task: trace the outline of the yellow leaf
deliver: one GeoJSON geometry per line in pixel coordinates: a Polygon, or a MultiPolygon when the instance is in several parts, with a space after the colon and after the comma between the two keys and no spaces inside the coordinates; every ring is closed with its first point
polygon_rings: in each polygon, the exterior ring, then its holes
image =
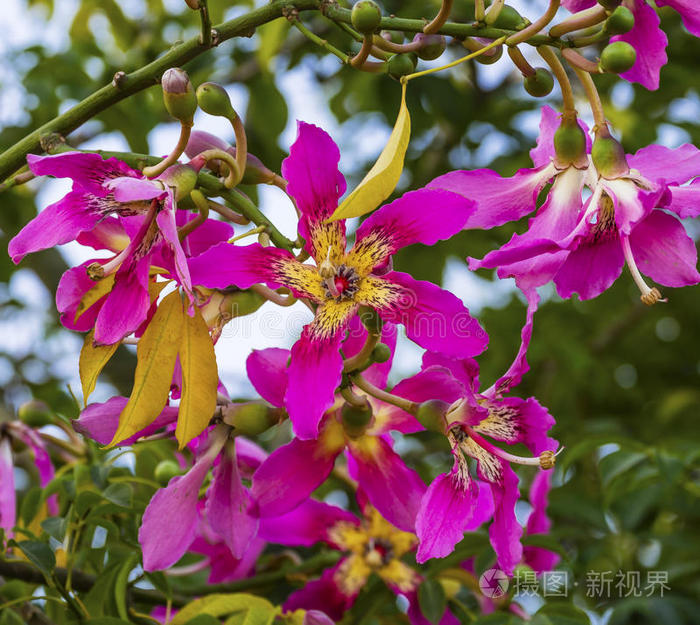
{"type": "Polygon", "coordinates": [[[193,317],[185,314],[183,318],[182,339],[179,354],[182,371],[182,392],[175,435],[181,448],[206,428],[215,410],[218,381],[218,373],[214,348],[207,325],[197,308],[193,317]]]}
{"type": "Polygon", "coordinates": [[[98,377],[104,367],[113,355],[118,347],[118,342],[111,345],[94,345],[94,329],[92,329],[86,337],[85,341],[80,353],[79,366],[79,370],[83,393],[84,403],[86,407],[89,395],[94,391],[98,377]]]}
{"type": "Polygon", "coordinates": [[[138,343],[137,350],[137,362],[134,385],[129,401],[120,415],[119,426],[110,446],[131,436],[154,421],[166,404],[171,385],[176,358],[182,335],[183,317],[183,308],[179,292],[175,291],[166,297],[159,305],[152,319],[138,343]]]}
{"type": "Polygon", "coordinates": [[[399,180],[403,167],[406,150],[410,139],[410,115],[405,101],[406,87],[405,82],[402,87],[401,105],[397,119],[387,144],[374,165],[360,183],[345,199],[335,211],[328,221],[360,216],[370,212],[376,208],[392,194],[399,180]]]}
{"type": "Polygon", "coordinates": [[[197,616],[204,614],[219,618],[229,614],[234,614],[239,616],[245,625],[270,625],[276,616],[281,612],[280,608],[273,605],[268,601],[260,597],[245,593],[237,593],[233,594],[214,594],[192,601],[181,609],[173,618],[169,625],[184,625],[197,616]]]}
{"type": "Polygon", "coordinates": [[[94,287],[85,293],[77,308],[74,320],[75,322],[81,317],[83,313],[100,299],[111,291],[114,285],[115,277],[115,273],[112,273],[98,281],[94,287]]]}

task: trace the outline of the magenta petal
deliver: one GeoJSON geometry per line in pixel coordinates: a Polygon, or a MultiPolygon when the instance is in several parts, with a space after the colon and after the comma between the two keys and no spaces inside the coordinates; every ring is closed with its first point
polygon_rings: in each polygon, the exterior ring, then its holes
{"type": "Polygon", "coordinates": [[[292,510],[308,497],[328,476],[333,468],[336,457],[342,449],[324,450],[319,441],[294,438],[291,442],[275,450],[260,466],[253,476],[251,489],[251,493],[258,505],[261,517],[282,515],[292,510]]]}
{"type": "Polygon", "coordinates": [[[633,13],[635,20],[633,29],[627,33],[613,37],[610,41],[624,41],[630,44],[637,52],[636,61],[630,70],[621,74],[622,78],[631,82],[636,82],[651,90],[656,90],[659,86],[660,70],[667,62],[666,48],[668,41],[664,32],[660,27],[660,20],[656,10],[644,1],[637,0],[627,5],[633,13]]]}
{"type": "MultiPolygon", "coordinates": [[[[474,393],[478,392],[479,384],[479,366],[476,360],[470,358],[462,359],[451,358],[436,352],[426,351],[423,356],[422,363],[422,369],[427,370],[432,367],[440,367],[448,369],[454,378],[465,388],[474,393]]],[[[445,397],[438,397],[450,403],[463,395],[463,390],[457,391],[456,389],[450,393],[456,393],[455,399],[449,399],[445,397]]],[[[426,380],[428,386],[431,382],[426,380]]],[[[445,382],[440,381],[441,385],[445,382]]]]}
{"type": "Polygon", "coordinates": [[[406,273],[391,272],[383,278],[393,286],[397,285],[401,290],[400,300],[389,307],[377,310],[383,319],[404,325],[409,338],[424,348],[451,356],[462,358],[478,355],[486,349],[488,342],[488,336],[476,319],[471,316],[461,300],[451,293],[429,282],[416,280],[406,273]]]}
{"type": "Polygon", "coordinates": [[[676,287],[700,283],[700,275],[697,270],[697,250],[695,242],[688,236],[685,229],[678,219],[660,210],[654,210],[633,229],[629,239],[633,255],[640,271],[662,285],[676,287]]]}
{"type": "Polygon", "coordinates": [[[679,13],[686,28],[689,32],[697,37],[700,37],[700,10],[698,7],[697,0],[656,0],[656,4],[660,7],[667,6],[671,7],[679,13]]]}
{"type": "Polygon", "coordinates": [[[494,171],[486,169],[470,171],[456,171],[445,174],[428,183],[427,188],[440,189],[454,192],[477,202],[477,210],[468,219],[463,228],[468,229],[480,228],[488,229],[516,220],[535,210],[538,192],[556,172],[552,166],[535,169],[522,169],[510,178],[502,177],[494,171]]]}
{"type": "Polygon", "coordinates": [[[596,0],[562,0],[561,5],[573,13],[592,7],[596,4],[596,0]]]}
{"type": "Polygon", "coordinates": [[[16,521],[16,502],[14,472],[12,451],[10,438],[3,435],[0,439],[0,526],[5,532],[6,537],[11,537],[13,528],[16,521]]]}
{"type": "MultiPolygon", "coordinates": [[[[527,522],[526,530],[528,535],[547,533],[551,527],[551,523],[546,513],[548,502],[548,494],[550,490],[552,471],[539,470],[536,475],[530,488],[529,498],[533,508],[527,522]]],[[[552,570],[560,559],[559,555],[549,550],[540,547],[526,546],[523,550],[523,556],[526,564],[538,573],[552,570]]]]}
{"type": "MultiPolygon", "coordinates": [[[[72,425],[76,431],[94,440],[100,444],[105,445],[111,442],[117,430],[120,415],[127,403],[129,398],[116,396],[103,403],[94,403],[87,406],[80,414],[79,418],[72,421],[72,425]]],[[[130,445],[142,436],[147,436],[176,421],[178,412],[177,407],[166,406],[151,425],[128,438],[118,442],[119,445],[130,445]]]]}
{"type": "Polygon", "coordinates": [[[421,500],[426,490],[425,485],[416,471],[406,466],[402,459],[382,437],[371,437],[372,443],[366,444],[364,436],[358,440],[349,442],[349,450],[356,462],[357,478],[360,487],[365,493],[372,504],[387,521],[402,530],[409,532],[414,531],[416,517],[421,504],[421,500]]]}
{"type": "Polygon", "coordinates": [[[234,443],[230,442],[226,446],[225,450],[214,470],[211,484],[207,492],[205,513],[212,530],[222,538],[235,558],[241,558],[250,542],[256,535],[259,523],[252,498],[242,484],[236,460],[234,443]]]}
{"type": "Polygon", "coordinates": [[[30,448],[34,457],[39,476],[40,486],[44,487],[54,478],[54,468],[44,442],[33,429],[21,423],[17,423],[18,428],[14,429],[21,441],[30,448]]]}
{"type": "Polygon", "coordinates": [[[446,367],[445,363],[447,359],[439,359],[438,354],[424,361],[424,367],[427,363],[431,364],[417,374],[400,382],[393,388],[392,393],[415,402],[421,402],[433,399],[437,399],[451,403],[461,398],[465,392],[465,384],[453,374],[451,370],[446,367]],[[439,360],[440,365],[432,364],[439,360]]]}
{"type": "Polygon", "coordinates": [[[449,555],[463,538],[465,529],[474,511],[474,495],[471,484],[464,481],[460,475],[458,467],[455,463],[451,472],[439,475],[428,488],[423,498],[416,522],[416,533],[420,541],[416,557],[417,563],[423,563],[431,558],[441,558],[449,555]]]}
{"type": "Polygon", "coordinates": [[[308,610],[304,615],[302,625],[334,625],[334,621],[331,620],[324,612],[317,610],[308,610]]]}
{"type": "Polygon", "coordinates": [[[473,514],[464,528],[465,532],[475,531],[482,525],[493,517],[494,511],[494,503],[492,491],[489,484],[480,480],[474,480],[477,489],[477,493],[473,507],[473,514]]]}
{"type": "Polygon", "coordinates": [[[92,328],[99,312],[106,299],[106,295],[84,311],[76,322],[75,317],[79,304],[86,293],[95,286],[95,282],[88,277],[86,267],[95,261],[88,261],[80,265],[67,270],[62,276],[59,282],[56,294],[56,303],[57,309],[61,315],[61,323],[67,328],[81,332],[85,332],[92,328]]]}
{"type": "Polygon", "coordinates": [[[520,542],[523,531],[515,515],[515,506],[519,497],[518,484],[518,477],[506,462],[493,457],[493,461],[501,464],[501,480],[497,482],[490,482],[494,500],[494,519],[489,529],[490,541],[497,555],[499,567],[509,575],[513,575],[513,570],[522,558],[522,546],[520,542]]]}
{"type": "Polygon", "coordinates": [[[338,569],[346,559],[342,559],[335,567],[323,571],[320,579],[307,582],[303,588],[292,593],[283,605],[284,611],[293,611],[297,609],[319,609],[335,621],[339,621],[346,613],[354,602],[356,595],[345,595],[338,586],[334,578],[338,569]]]}
{"type": "Polygon", "coordinates": [[[232,147],[231,145],[219,137],[204,131],[194,130],[190,134],[185,151],[186,155],[191,159],[207,149],[219,149],[225,151],[232,147]]]}
{"type": "Polygon", "coordinates": [[[290,350],[278,348],[269,348],[262,350],[253,350],[246,360],[246,371],[250,381],[260,396],[274,406],[282,407],[287,386],[287,367],[290,357],[290,350]]]}
{"type": "MultiPolygon", "coordinates": [[[[225,222],[212,219],[207,219],[184,238],[181,244],[187,258],[198,256],[210,248],[220,243],[228,241],[234,234],[234,230],[232,226],[225,222]]],[[[182,226],[197,218],[195,214],[188,211],[178,210],[176,213],[176,222],[178,227],[182,226]]]]}
{"type": "Polygon", "coordinates": [[[357,524],[358,520],[353,514],[338,507],[317,501],[312,499],[308,499],[292,511],[283,515],[261,519],[259,533],[260,537],[269,542],[282,545],[309,547],[320,541],[329,541],[329,530],[336,524],[340,522],[357,524]]]}
{"type": "Polygon", "coordinates": [[[300,338],[292,347],[290,365],[288,371],[288,384],[284,400],[296,436],[303,439],[313,439],[317,437],[319,423],[326,410],[335,402],[335,391],[341,380],[343,361],[339,351],[343,328],[337,328],[334,334],[324,337],[316,337],[313,323],[305,326],[300,338]]]}
{"type": "Polygon", "coordinates": [[[156,220],[161,232],[163,236],[163,243],[171,260],[172,268],[179,283],[190,296],[192,284],[187,261],[179,239],[173,205],[174,199],[170,194],[166,202],[166,208],[158,213],[156,220]]]}
{"type": "Polygon", "coordinates": [[[627,159],[630,167],[639,170],[644,177],[657,183],[665,182],[670,185],[680,185],[700,175],[700,150],[691,144],[685,144],[677,148],[673,149],[658,145],[649,145],[639,150],[633,155],[628,155],[627,159]]]}
{"type": "Polygon", "coordinates": [[[49,248],[75,240],[81,232],[91,229],[102,217],[101,213],[92,209],[85,196],[82,192],[71,191],[60,200],[44,209],[21,230],[10,242],[8,246],[8,252],[15,264],[19,263],[26,254],[49,248]]]}
{"type": "Polygon", "coordinates": [[[680,187],[675,185],[668,188],[671,193],[671,199],[669,204],[664,207],[675,213],[682,219],[690,217],[696,217],[700,215],[700,179],[697,179],[689,185],[680,187]]]}
{"type": "Polygon", "coordinates": [[[100,220],[91,230],[80,233],[76,240],[82,245],[90,246],[97,250],[108,250],[117,253],[127,248],[130,242],[130,240],[119,218],[111,217],[107,217],[100,220]]]}
{"type": "Polygon", "coordinates": [[[262,448],[254,442],[240,436],[235,438],[236,446],[236,456],[239,470],[244,478],[251,478],[253,474],[267,458],[269,454],[262,448]]]}
{"type": "Polygon", "coordinates": [[[180,559],[194,539],[197,527],[198,513],[197,505],[200,488],[214,460],[210,454],[205,454],[185,475],[172,478],[166,487],[157,491],[145,509],[138,537],[143,553],[143,568],[147,571],[161,570],[170,567],[180,559]]]}
{"type": "Polygon", "coordinates": [[[156,182],[143,178],[121,177],[110,180],[105,186],[113,191],[114,199],[119,202],[126,202],[142,200],[151,200],[163,196],[166,192],[165,188],[156,182]]]}

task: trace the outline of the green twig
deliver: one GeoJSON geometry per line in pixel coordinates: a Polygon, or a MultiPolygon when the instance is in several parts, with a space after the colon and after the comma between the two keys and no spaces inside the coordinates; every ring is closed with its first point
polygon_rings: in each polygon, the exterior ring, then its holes
{"type": "Polygon", "coordinates": [[[342,63],[347,64],[349,60],[349,56],[341,51],[324,39],[312,32],[307,28],[296,18],[293,22],[294,26],[306,37],[311,41],[334,55],[340,59],[342,63]]]}

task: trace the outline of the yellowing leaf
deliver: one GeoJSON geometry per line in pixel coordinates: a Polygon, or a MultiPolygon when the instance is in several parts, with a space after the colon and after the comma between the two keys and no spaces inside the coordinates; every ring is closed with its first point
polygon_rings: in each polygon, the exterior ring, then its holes
{"type": "Polygon", "coordinates": [[[214,348],[207,325],[197,308],[193,317],[183,314],[182,340],[179,352],[182,374],[182,393],[175,435],[181,448],[206,428],[215,410],[218,381],[218,373],[214,348]]]}
{"type": "Polygon", "coordinates": [[[78,306],[75,315],[74,322],[78,320],[82,314],[100,299],[111,291],[113,287],[115,279],[115,273],[113,273],[96,282],[96,285],[91,289],[85,293],[78,306]]]}
{"type": "Polygon", "coordinates": [[[154,421],[166,404],[171,384],[176,358],[182,335],[183,317],[183,308],[179,292],[175,291],[166,297],[160,304],[137,346],[137,362],[134,385],[129,401],[120,415],[119,426],[110,446],[134,434],[154,421]]]}
{"type": "Polygon", "coordinates": [[[360,216],[370,212],[376,208],[391,195],[397,184],[403,169],[404,159],[410,136],[410,115],[405,101],[406,87],[405,82],[402,87],[402,93],[401,104],[398,116],[388,142],[374,165],[360,183],[339,206],[328,221],[360,216]]]}
{"type": "Polygon", "coordinates": [[[234,614],[240,617],[239,622],[246,625],[270,625],[281,610],[263,598],[245,593],[236,593],[234,594],[214,594],[192,601],[180,610],[173,618],[169,625],[184,625],[197,616],[205,614],[218,618],[230,614],[234,614]]]}
{"type": "Polygon", "coordinates": [[[79,366],[79,370],[82,387],[84,405],[86,406],[89,395],[94,391],[98,377],[104,367],[113,355],[118,347],[119,343],[108,345],[94,345],[94,330],[93,328],[86,337],[85,341],[80,353],[79,366]]]}

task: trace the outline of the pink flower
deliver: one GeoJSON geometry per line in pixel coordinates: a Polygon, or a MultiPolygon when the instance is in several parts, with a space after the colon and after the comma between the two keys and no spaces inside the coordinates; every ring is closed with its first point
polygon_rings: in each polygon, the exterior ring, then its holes
{"type": "Polygon", "coordinates": [[[390,256],[402,247],[415,243],[433,244],[450,236],[462,228],[473,210],[472,202],[453,193],[436,190],[413,191],[374,212],[357,230],[355,245],[347,252],[344,221],[327,222],[345,189],[345,180],[338,170],[339,150],[328,135],[318,127],[300,122],[298,137],[282,167],[282,172],[288,183],[288,192],[295,200],[301,215],[299,230],[316,265],[304,264],[287,251],[257,244],[242,246],[220,244],[189,262],[194,284],[215,288],[225,288],[232,284],[242,289],[264,281],[272,288],[288,287],[295,296],[308,300],[317,306],[314,318],[292,349],[285,403],[297,435],[303,439],[317,438],[320,419],[334,401],[335,390],[340,383],[343,361],[338,349],[348,324],[361,305],[374,308],[384,320],[404,324],[408,337],[426,348],[445,352],[456,357],[472,356],[486,349],[487,335],[457,297],[430,283],[415,280],[408,275],[390,270],[390,256]]]}

